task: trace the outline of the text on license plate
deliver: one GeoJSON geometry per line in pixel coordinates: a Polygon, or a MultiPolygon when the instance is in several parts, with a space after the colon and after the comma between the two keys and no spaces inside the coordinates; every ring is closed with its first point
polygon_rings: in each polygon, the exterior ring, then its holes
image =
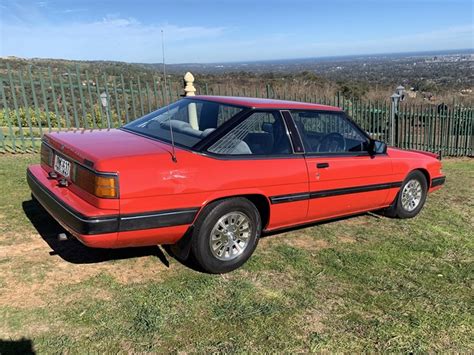
{"type": "Polygon", "coordinates": [[[54,170],[65,177],[70,177],[71,163],[65,159],[57,155],[55,155],[54,166],[54,170]]]}

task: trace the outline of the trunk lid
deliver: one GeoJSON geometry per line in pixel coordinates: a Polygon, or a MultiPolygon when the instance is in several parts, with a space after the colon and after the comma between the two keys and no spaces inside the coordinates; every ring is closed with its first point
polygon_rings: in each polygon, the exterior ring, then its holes
{"type": "Polygon", "coordinates": [[[142,157],[152,155],[165,155],[170,156],[171,152],[171,148],[165,143],[154,141],[126,131],[117,129],[109,129],[111,130],[77,131],[61,132],[49,133],[44,136],[44,141],[56,150],[61,154],[97,171],[106,172],[114,172],[120,169],[120,162],[129,158],[142,157]]]}

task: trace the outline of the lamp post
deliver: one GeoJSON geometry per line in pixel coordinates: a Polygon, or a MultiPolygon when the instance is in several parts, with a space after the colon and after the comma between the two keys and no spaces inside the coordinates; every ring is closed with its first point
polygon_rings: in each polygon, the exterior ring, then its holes
{"type": "Polygon", "coordinates": [[[399,105],[401,101],[404,101],[405,97],[405,88],[401,85],[399,85],[395,90],[394,94],[392,94],[391,99],[391,116],[390,129],[391,133],[390,138],[390,143],[393,147],[397,144],[396,139],[396,130],[397,132],[396,118],[398,117],[399,109],[399,105]]]}
{"type": "Polygon", "coordinates": [[[405,87],[404,87],[401,85],[400,85],[396,88],[395,93],[398,94],[400,97],[400,101],[404,101],[405,97],[405,87]]]}
{"type": "Polygon", "coordinates": [[[395,124],[396,116],[398,113],[399,104],[400,100],[400,95],[396,93],[394,93],[391,97],[391,127],[390,129],[391,133],[390,140],[390,144],[394,147],[396,143],[395,140],[395,124]]]}

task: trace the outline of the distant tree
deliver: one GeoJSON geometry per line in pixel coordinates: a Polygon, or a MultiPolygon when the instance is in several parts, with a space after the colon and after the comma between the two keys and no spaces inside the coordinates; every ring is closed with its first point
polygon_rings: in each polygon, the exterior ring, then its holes
{"type": "Polygon", "coordinates": [[[361,99],[368,91],[368,85],[363,83],[353,82],[338,82],[338,90],[344,97],[349,98],[361,99]]]}

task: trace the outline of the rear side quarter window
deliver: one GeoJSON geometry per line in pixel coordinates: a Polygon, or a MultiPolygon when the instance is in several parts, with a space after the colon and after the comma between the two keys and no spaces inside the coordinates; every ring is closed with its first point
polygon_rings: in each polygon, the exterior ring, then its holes
{"type": "Polygon", "coordinates": [[[279,113],[275,112],[255,112],[234,127],[209,147],[208,152],[218,155],[257,155],[261,156],[284,155],[292,153],[286,127],[279,113]]]}

